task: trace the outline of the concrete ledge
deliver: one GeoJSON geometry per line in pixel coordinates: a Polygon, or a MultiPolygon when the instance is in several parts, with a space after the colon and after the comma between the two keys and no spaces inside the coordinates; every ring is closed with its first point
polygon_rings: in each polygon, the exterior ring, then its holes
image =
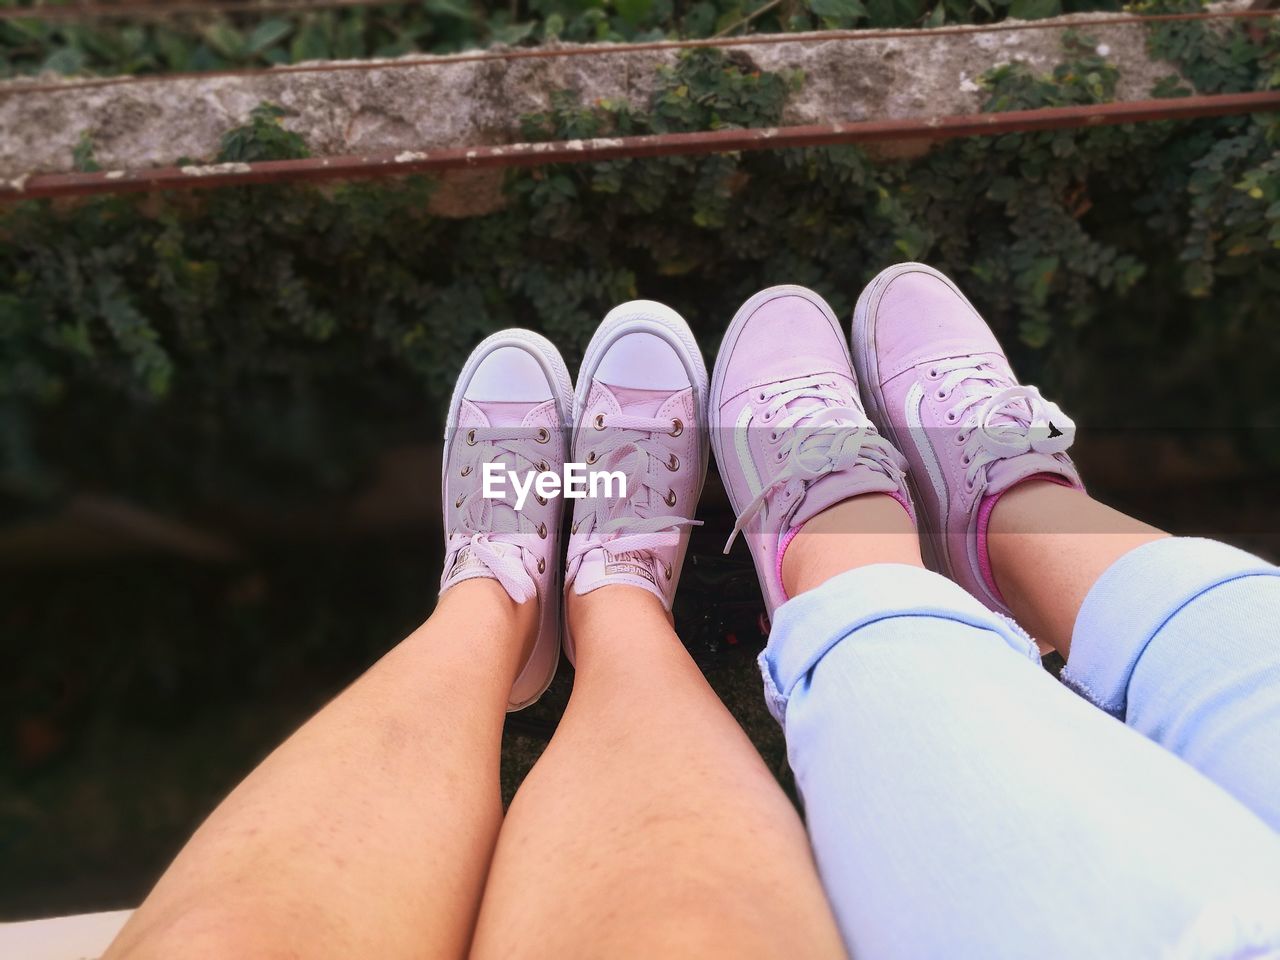
{"type": "MultiPolygon", "coordinates": [[[[15,180],[26,174],[71,171],[73,150],[83,134],[91,136],[97,160],[105,169],[133,169],[173,164],[181,158],[206,159],[215,156],[223,132],[245,122],[253,107],[268,100],[291,112],[284,125],[303,134],[316,156],[421,150],[433,147],[495,145],[519,139],[519,116],[547,109],[553,91],[580,90],[585,102],[608,98],[644,107],[656,84],[658,68],[674,64],[681,48],[670,44],[556,46],[563,55],[494,59],[499,51],[352,64],[316,64],[258,72],[95,81],[22,79],[0,85],[0,178],[15,180]]],[[[1118,100],[1145,99],[1158,79],[1175,71],[1170,64],[1151,60],[1146,49],[1147,27],[1118,14],[1078,14],[1037,22],[1036,29],[992,30],[951,28],[878,32],[867,39],[821,33],[785,35],[786,43],[750,42],[720,48],[738,62],[761,71],[803,71],[805,80],[786,105],[782,123],[790,125],[978,113],[986,97],[975,80],[996,65],[1017,60],[1046,73],[1063,60],[1061,28],[1087,24],[1083,32],[1098,41],[1099,52],[1121,66],[1118,100]]]]}

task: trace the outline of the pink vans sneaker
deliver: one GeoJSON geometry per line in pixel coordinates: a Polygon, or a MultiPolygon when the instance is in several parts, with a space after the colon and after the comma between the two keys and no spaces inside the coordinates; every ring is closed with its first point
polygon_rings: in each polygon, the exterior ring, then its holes
{"type": "Polygon", "coordinates": [[[769,615],[788,598],[782,583],[781,565],[786,546],[807,520],[831,506],[861,494],[879,492],[894,496],[911,513],[901,457],[877,431],[863,410],[843,333],[829,305],[814,292],[799,286],[775,286],[756,294],[739,309],[726,332],[714,368],[709,410],[713,446],[720,474],[738,519],[725,551],[742,531],[753,557],[769,615]]]}
{"type": "Polygon", "coordinates": [[[955,580],[991,609],[1009,615],[994,579],[987,554],[986,531],[990,513],[999,495],[1022,480],[1038,476],[1082,490],[1080,478],[1066,451],[1074,439],[1075,424],[1054,404],[1044,399],[1035,386],[1020,386],[990,328],[957,287],[940,272],[918,263],[904,263],[882,271],[863,292],[856,305],[852,333],[853,357],[870,416],[907,457],[915,500],[919,510],[925,564],[955,580]]]}
{"type": "Polygon", "coordinates": [[[519,710],[535,702],[550,684],[558,664],[560,645],[559,553],[562,501],[558,498],[542,498],[528,490],[522,504],[508,476],[500,487],[493,483],[494,498],[484,497],[485,464],[525,479],[532,471],[561,471],[565,460],[566,430],[574,390],[564,363],[555,347],[541,335],[513,328],[488,337],[473,351],[457,381],[447,414],[442,467],[442,501],[446,535],[441,594],[459,582],[479,577],[497,580],[516,603],[535,599],[539,606],[539,631],[531,653],[517,677],[509,697],[508,710],[519,710]]]}
{"type": "MultiPolygon", "coordinates": [[[[669,610],[678,584],[696,507],[704,483],[709,457],[703,418],[707,388],[707,372],[698,347],[684,319],[663,304],[642,300],[622,304],[609,312],[589,344],[578,377],[574,408],[573,460],[584,465],[589,478],[613,474],[614,488],[610,491],[602,480],[596,494],[576,501],[569,543],[565,591],[583,595],[606,585],[626,585],[649,591],[669,610]],[[625,479],[625,496],[620,496],[616,479],[625,479]]],[[[567,624],[563,644],[571,663],[575,652],[567,624]]]]}

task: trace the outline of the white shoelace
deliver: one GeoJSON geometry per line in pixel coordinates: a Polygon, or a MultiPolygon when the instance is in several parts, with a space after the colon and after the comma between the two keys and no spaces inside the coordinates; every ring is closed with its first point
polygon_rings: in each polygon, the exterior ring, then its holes
{"type": "Polygon", "coordinates": [[[848,469],[859,461],[895,479],[905,465],[890,443],[880,436],[862,411],[844,404],[834,381],[823,377],[808,377],[789,380],[761,388],[754,399],[767,405],[758,420],[771,426],[770,442],[779,444],[773,459],[775,473],[741,512],[724,549],[727,554],[737,536],[756,515],[779,494],[787,501],[802,498],[807,485],[828,474],[848,469]],[[806,404],[779,417],[780,412],[796,400],[817,401],[822,405],[806,404]]]}
{"type": "Polygon", "coordinates": [[[649,552],[672,545],[674,535],[683,527],[701,525],[699,521],[671,514],[658,513],[662,506],[674,506],[674,492],[668,481],[680,466],[677,451],[662,442],[662,437],[673,437],[688,427],[669,418],[662,419],[621,414],[597,414],[586,429],[602,432],[587,461],[598,471],[620,471],[626,478],[627,498],[609,499],[602,497],[586,500],[596,508],[585,513],[573,529],[581,538],[573,544],[568,553],[569,564],[607,542],[613,552],[649,552]]]}
{"type": "Polygon", "coordinates": [[[450,538],[450,558],[465,548],[470,550],[470,555],[486,567],[513,600],[519,604],[536,596],[536,585],[525,563],[526,547],[516,539],[505,538],[544,535],[534,524],[503,500],[493,500],[483,497],[482,464],[500,462],[503,457],[518,471],[524,466],[537,470],[547,468],[543,444],[533,438],[546,432],[523,427],[491,427],[466,430],[466,444],[454,448],[465,455],[459,465],[475,481],[460,494],[455,503],[461,527],[450,538]],[[494,527],[499,519],[515,529],[498,531],[494,527]]]}
{"type": "Polygon", "coordinates": [[[1072,445],[1076,425],[1056,404],[1045,399],[1035,385],[1018,385],[1006,374],[970,357],[936,362],[930,369],[931,378],[941,380],[934,398],[944,402],[962,383],[966,388],[945,415],[946,421],[959,427],[958,441],[965,446],[966,484],[971,489],[990,464],[1031,452],[1052,455],[1065,452],[1072,445]]]}

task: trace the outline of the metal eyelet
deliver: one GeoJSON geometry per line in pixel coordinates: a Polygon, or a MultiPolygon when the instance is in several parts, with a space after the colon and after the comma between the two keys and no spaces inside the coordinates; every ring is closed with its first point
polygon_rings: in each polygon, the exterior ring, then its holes
{"type": "Polygon", "coordinates": [[[455,501],[455,509],[461,508],[463,503],[464,497],[460,496],[455,501]]]}
{"type": "Polygon", "coordinates": [[[545,539],[547,535],[547,528],[545,523],[539,523],[538,534],[541,539],[545,539]]]}
{"type": "Polygon", "coordinates": [[[548,463],[544,460],[539,462],[538,467],[540,472],[544,473],[548,472],[550,468],[548,463]]]}
{"type": "Polygon", "coordinates": [[[605,415],[602,413],[595,416],[594,421],[594,428],[598,430],[604,430],[604,425],[605,415]]]}
{"type": "Polygon", "coordinates": [[[545,573],[546,564],[545,559],[539,556],[537,563],[537,569],[539,574],[545,573]]]}
{"type": "Polygon", "coordinates": [[[664,563],[664,576],[667,581],[671,580],[673,572],[672,566],[664,563]]]}
{"type": "Polygon", "coordinates": [[[939,389],[935,394],[936,399],[940,401],[945,401],[949,395],[949,392],[939,389]]]}
{"type": "Polygon", "coordinates": [[[594,451],[590,451],[585,461],[589,465],[594,464],[598,459],[597,455],[594,451]]]}
{"type": "Polygon", "coordinates": [[[469,476],[472,471],[471,465],[468,465],[462,469],[460,473],[460,477],[465,477],[469,476]]]}
{"type": "Polygon", "coordinates": [[[668,506],[675,507],[677,500],[677,495],[670,487],[668,493],[664,499],[664,501],[668,506]]]}
{"type": "Polygon", "coordinates": [[[677,437],[682,434],[684,426],[681,420],[677,418],[672,420],[672,429],[669,434],[672,437],[677,437]]]}
{"type": "Polygon", "coordinates": [[[758,395],[758,400],[762,402],[766,401],[767,399],[765,392],[761,391],[758,395]]]}
{"type": "Polygon", "coordinates": [[[473,446],[476,444],[475,434],[475,430],[473,429],[468,431],[466,439],[467,444],[473,446]]]}
{"type": "Polygon", "coordinates": [[[934,380],[938,379],[939,375],[937,369],[930,369],[927,374],[928,378],[934,380]]]}
{"type": "Polygon", "coordinates": [[[548,502],[547,499],[535,493],[535,498],[538,503],[542,506],[546,506],[548,502]]]}
{"type": "Polygon", "coordinates": [[[775,431],[771,431],[769,437],[770,443],[776,443],[779,439],[779,434],[775,431]]]}
{"type": "Polygon", "coordinates": [[[666,465],[667,469],[672,472],[678,471],[680,466],[680,461],[676,454],[672,453],[666,465]]]}
{"type": "Polygon", "coordinates": [[[549,431],[544,428],[539,428],[537,435],[535,437],[536,442],[543,444],[549,442],[550,436],[549,431]]]}
{"type": "Polygon", "coordinates": [[[579,526],[579,523],[576,521],[571,524],[571,534],[577,534],[579,526]]]}
{"type": "Polygon", "coordinates": [[[949,410],[945,416],[946,422],[951,423],[956,423],[957,418],[953,412],[950,411],[949,410]]]}

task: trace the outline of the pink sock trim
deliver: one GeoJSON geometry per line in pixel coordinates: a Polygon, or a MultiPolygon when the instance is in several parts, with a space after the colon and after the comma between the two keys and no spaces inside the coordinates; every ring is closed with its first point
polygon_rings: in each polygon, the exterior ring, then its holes
{"type": "Polygon", "coordinates": [[[914,508],[908,496],[904,493],[900,491],[895,491],[888,494],[901,505],[908,514],[914,528],[917,524],[914,508]]]}
{"type": "Polygon", "coordinates": [[[784,583],[782,571],[785,552],[794,538],[803,528],[803,524],[792,528],[782,535],[779,542],[776,560],[776,574],[778,583],[785,602],[790,599],[784,583]]]}
{"type": "MultiPolygon", "coordinates": [[[[778,547],[775,570],[777,581],[785,601],[791,599],[785,587],[782,571],[785,553],[794,538],[803,529],[804,523],[790,529],[780,537],[778,547]]],[[[900,491],[886,493],[901,505],[908,514],[913,526],[917,523],[912,504],[908,497],[900,491]]]]}
{"type": "Polygon", "coordinates": [[[1007,607],[1008,605],[996,583],[989,556],[987,532],[991,514],[996,504],[1005,491],[985,497],[980,504],[977,519],[976,548],[980,573],[987,588],[991,594],[998,602],[1007,607]]]}
{"type": "Polygon", "coordinates": [[[1068,487],[1075,487],[1070,481],[1056,474],[1043,473],[1030,475],[1003,491],[986,497],[980,503],[976,523],[976,547],[979,569],[985,584],[992,596],[1004,606],[1008,605],[996,582],[989,555],[988,530],[991,515],[999,499],[1010,490],[1032,480],[1042,480],[1068,487]]]}

